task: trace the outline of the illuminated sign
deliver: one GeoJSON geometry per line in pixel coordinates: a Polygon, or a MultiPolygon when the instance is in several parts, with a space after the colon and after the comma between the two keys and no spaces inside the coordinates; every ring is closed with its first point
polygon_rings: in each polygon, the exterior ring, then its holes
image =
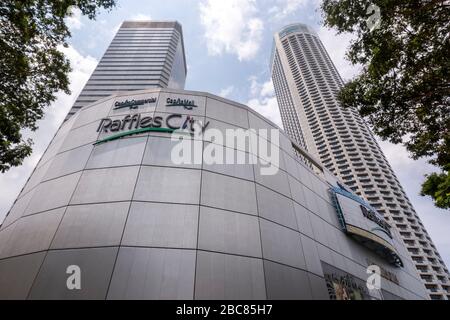
{"type": "Polygon", "coordinates": [[[193,110],[191,109],[195,108],[199,106],[195,105],[195,101],[194,100],[184,99],[176,98],[178,99],[167,98],[166,102],[166,106],[168,107],[181,106],[188,110],[193,110]]]}
{"type": "Polygon", "coordinates": [[[152,103],[156,103],[157,99],[155,97],[151,97],[153,98],[134,100],[136,99],[121,101],[119,101],[115,102],[114,106],[114,110],[125,108],[135,109],[139,106],[152,103]]]}
{"type": "Polygon", "coordinates": [[[399,267],[404,266],[394,246],[394,243],[390,229],[390,226],[378,212],[363,200],[341,187],[331,187],[330,193],[342,227],[346,233],[350,235],[367,247],[386,259],[390,263],[399,267]]]}
{"type": "Polygon", "coordinates": [[[177,130],[185,130],[179,133],[194,133],[196,127],[200,128],[203,133],[210,122],[204,123],[197,120],[192,116],[188,115],[175,114],[171,114],[163,116],[141,116],[141,114],[135,114],[133,115],[127,115],[121,119],[102,118],[96,132],[107,133],[116,133],[116,134],[109,136],[94,143],[95,145],[118,139],[125,136],[147,132],[162,132],[171,133],[177,130]]]}

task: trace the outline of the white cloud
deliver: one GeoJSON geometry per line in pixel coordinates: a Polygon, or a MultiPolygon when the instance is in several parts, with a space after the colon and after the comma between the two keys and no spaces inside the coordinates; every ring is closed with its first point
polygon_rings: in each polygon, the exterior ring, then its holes
{"type": "Polygon", "coordinates": [[[250,84],[250,93],[251,97],[247,103],[248,106],[257,112],[270,120],[276,124],[281,128],[283,128],[281,118],[279,111],[277,100],[275,96],[273,84],[271,80],[266,81],[262,83],[258,82],[257,77],[253,76],[249,78],[250,84]]]}
{"type": "Polygon", "coordinates": [[[65,18],[66,25],[70,28],[68,29],[75,30],[80,29],[83,25],[82,21],[81,23],[81,18],[82,14],[80,9],[76,8],[72,8],[70,14],[67,18],[65,18]]]}
{"type": "Polygon", "coordinates": [[[263,23],[261,19],[256,16],[258,11],[255,4],[255,0],[207,0],[199,4],[201,22],[205,31],[204,35],[207,43],[208,53],[211,55],[220,55],[225,52],[237,55],[240,61],[252,59],[256,55],[260,47],[262,39],[263,23]]]}
{"type": "Polygon", "coordinates": [[[278,0],[274,3],[276,4],[270,8],[268,12],[272,17],[273,18],[277,20],[280,20],[284,18],[298,10],[299,8],[304,7],[308,4],[315,1],[311,0],[278,0]]]}
{"type": "Polygon", "coordinates": [[[69,74],[71,95],[67,95],[61,92],[57,94],[57,99],[52,105],[47,108],[44,118],[38,122],[39,128],[36,132],[25,132],[24,135],[34,140],[33,152],[31,156],[25,159],[23,165],[13,168],[4,174],[0,174],[0,190],[2,190],[2,196],[0,199],[0,222],[9,210],[46,148],[52,138],[86,82],[93,71],[97,63],[95,59],[89,56],[83,56],[73,47],[69,46],[68,48],[59,48],[66,56],[70,60],[73,71],[69,74]]]}
{"type": "Polygon", "coordinates": [[[256,98],[250,99],[247,103],[248,106],[260,114],[273,122],[281,128],[283,128],[277,102],[276,97],[272,97],[268,98],[261,98],[260,99],[256,98]]]}
{"type": "Polygon", "coordinates": [[[219,96],[220,96],[224,98],[228,97],[234,90],[234,86],[230,85],[232,86],[229,86],[225,88],[220,91],[219,96]]]}
{"type": "Polygon", "coordinates": [[[130,20],[137,21],[145,21],[152,20],[152,19],[150,15],[140,14],[135,14],[137,15],[133,15],[130,19],[130,20]]]}
{"type": "Polygon", "coordinates": [[[250,95],[253,96],[257,96],[260,92],[261,88],[261,84],[259,82],[258,84],[257,77],[255,76],[251,76],[250,78],[249,76],[250,86],[250,95]]]}
{"type": "Polygon", "coordinates": [[[250,93],[252,97],[256,96],[263,97],[273,96],[275,95],[274,88],[272,81],[270,79],[262,83],[258,82],[258,80],[256,76],[251,76],[250,78],[249,76],[250,86],[250,93]]]}
{"type": "Polygon", "coordinates": [[[273,82],[269,80],[270,81],[266,81],[268,82],[263,83],[261,90],[261,95],[264,96],[273,96],[275,93],[274,89],[273,82]]]}
{"type": "Polygon", "coordinates": [[[339,72],[341,76],[344,80],[350,80],[354,76],[361,70],[361,66],[356,66],[352,65],[349,61],[345,59],[345,54],[351,42],[354,38],[354,36],[350,34],[341,34],[337,35],[335,31],[331,29],[326,28],[322,26],[318,31],[318,35],[325,47],[332,60],[339,72]]]}

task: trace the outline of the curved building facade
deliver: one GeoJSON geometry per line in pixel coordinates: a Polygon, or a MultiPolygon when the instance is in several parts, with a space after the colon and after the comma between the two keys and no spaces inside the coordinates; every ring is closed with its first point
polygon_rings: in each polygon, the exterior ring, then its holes
{"type": "Polygon", "coordinates": [[[330,173],[275,125],[246,106],[205,93],[168,89],[150,89],[111,96],[84,107],[61,126],[0,228],[0,299],[426,299],[427,294],[397,231],[388,228],[369,205],[349,191],[330,173]],[[172,151],[179,141],[172,138],[174,128],[183,127],[195,131],[195,124],[200,124],[199,128],[225,134],[227,129],[252,130],[254,138],[275,146],[280,158],[270,164],[249,137],[243,145],[205,135],[189,137],[198,150],[191,155],[196,161],[175,164],[172,151]],[[205,153],[227,151],[256,161],[233,165],[206,161],[205,153]],[[366,286],[368,266],[377,265],[381,281],[380,286],[370,289],[366,286]],[[280,136],[263,135],[261,129],[276,129],[280,136]],[[264,167],[275,165],[277,170],[262,175],[264,167]]]}

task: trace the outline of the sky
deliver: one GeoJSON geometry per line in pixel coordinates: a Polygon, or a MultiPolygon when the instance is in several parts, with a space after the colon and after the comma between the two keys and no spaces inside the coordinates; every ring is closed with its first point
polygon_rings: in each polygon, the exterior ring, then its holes
{"type": "MultiPolygon", "coordinates": [[[[188,69],[185,89],[209,92],[246,104],[282,127],[279,111],[270,77],[269,64],[273,34],[287,24],[297,22],[307,23],[315,29],[344,80],[350,80],[360,70],[345,60],[345,52],[351,40],[351,35],[336,35],[334,31],[323,27],[319,0],[165,0],[118,0],[118,6],[111,11],[102,11],[95,21],[91,21],[76,11],[66,20],[72,34],[68,48],[61,48],[71,62],[72,70],[70,77],[72,94],[57,93],[57,101],[47,108],[45,118],[39,122],[39,129],[35,132],[25,132],[25,136],[34,139],[34,152],[22,165],[0,175],[0,222],[4,218],[78,95],[118,29],[123,20],[177,20],[182,24],[187,64],[188,69]]],[[[380,141],[381,147],[444,260],[450,267],[450,211],[435,208],[430,198],[419,196],[420,186],[425,174],[436,170],[423,159],[417,161],[411,160],[403,147],[380,141]]]]}

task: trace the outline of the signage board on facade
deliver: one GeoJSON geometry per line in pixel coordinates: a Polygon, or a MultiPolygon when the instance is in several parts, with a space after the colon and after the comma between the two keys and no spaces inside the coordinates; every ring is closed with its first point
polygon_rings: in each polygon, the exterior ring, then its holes
{"type": "MultiPolygon", "coordinates": [[[[97,141],[93,144],[99,144],[121,138],[126,136],[148,132],[161,132],[172,133],[176,131],[181,134],[192,134],[196,131],[204,131],[210,122],[205,123],[191,115],[184,115],[176,113],[168,114],[162,113],[158,115],[151,115],[143,113],[127,114],[122,119],[106,117],[100,120],[97,130],[100,133],[112,133],[112,134],[97,141]]],[[[113,110],[125,108],[136,109],[140,106],[147,104],[156,103],[157,98],[155,97],[140,99],[127,99],[123,101],[115,101],[113,110]]],[[[172,98],[168,97],[166,101],[166,107],[182,107],[189,110],[198,107],[193,100],[188,99],[172,98]]]]}
{"type": "Polygon", "coordinates": [[[193,100],[188,99],[172,98],[171,99],[170,97],[166,99],[166,107],[173,107],[182,106],[184,109],[191,110],[198,107],[195,103],[195,101],[193,100]]]}
{"type": "Polygon", "coordinates": [[[152,98],[138,99],[133,99],[129,100],[127,99],[123,101],[116,101],[114,105],[114,110],[125,108],[135,109],[143,105],[152,103],[156,103],[157,99],[154,97],[150,97],[152,98]]]}
{"type": "Polygon", "coordinates": [[[346,272],[328,264],[322,261],[321,262],[322,268],[327,288],[327,290],[331,300],[368,300],[372,299],[364,281],[346,272]]]}
{"type": "Polygon", "coordinates": [[[365,201],[346,190],[341,187],[332,187],[330,190],[336,211],[344,231],[381,256],[386,259],[391,263],[397,266],[404,266],[395,248],[393,239],[389,225],[379,213],[365,201]]]}
{"type": "Polygon", "coordinates": [[[96,132],[103,133],[113,133],[113,135],[108,136],[94,143],[98,144],[114,140],[126,136],[148,132],[162,132],[171,133],[177,130],[177,132],[182,133],[193,134],[196,130],[200,130],[203,132],[209,124],[209,122],[204,123],[201,121],[190,115],[174,114],[164,114],[153,116],[139,114],[127,115],[120,119],[106,118],[101,119],[96,132]]]}

